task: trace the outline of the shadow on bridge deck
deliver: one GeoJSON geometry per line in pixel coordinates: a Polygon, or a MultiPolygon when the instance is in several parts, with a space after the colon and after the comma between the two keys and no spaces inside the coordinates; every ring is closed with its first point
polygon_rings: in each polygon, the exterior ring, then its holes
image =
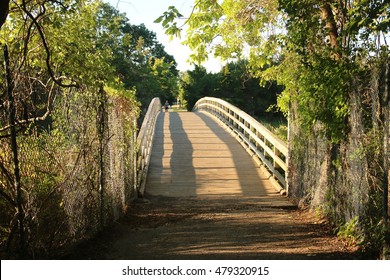
{"type": "Polygon", "coordinates": [[[161,113],[157,121],[155,137],[146,186],[147,194],[174,197],[226,196],[245,197],[260,196],[277,194],[267,177],[255,164],[254,160],[249,156],[236,139],[215,122],[212,117],[202,113],[183,112],[161,113]]]}
{"type": "MultiPolygon", "coordinates": [[[[109,242],[102,245],[99,239],[97,248],[93,247],[103,259],[150,259],[168,260],[177,259],[329,259],[355,258],[354,251],[344,248],[342,243],[329,234],[327,225],[313,214],[297,211],[295,205],[275,191],[266,177],[238,142],[209,116],[201,113],[164,113],[159,116],[146,186],[147,198],[130,205],[127,213],[114,227],[109,229],[109,242]]],[[[87,251],[85,258],[91,258],[87,251]]]]}
{"type": "Polygon", "coordinates": [[[238,142],[209,116],[199,113],[164,113],[159,115],[146,187],[147,199],[138,201],[129,206],[127,214],[112,227],[108,228],[105,244],[100,238],[86,250],[76,250],[80,257],[86,259],[96,258],[100,259],[149,260],[182,260],[213,259],[217,260],[236,259],[348,259],[359,257],[354,249],[346,248],[344,243],[329,234],[329,227],[313,213],[297,211],[295,205],[275,191],[266,177],[238,142]]]}

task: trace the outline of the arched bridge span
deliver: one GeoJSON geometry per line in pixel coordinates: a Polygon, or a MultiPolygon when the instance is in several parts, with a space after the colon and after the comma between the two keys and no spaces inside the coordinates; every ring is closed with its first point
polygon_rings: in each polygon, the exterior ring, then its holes
{"type": "Polygon", "coordinates": [[[174,197],[225,196],[233,197],[274,195],[280,193],[286,193],[287,187],[286,175],[287,165],[287,145],[251,117],[236,107],[220,99],[207,97],[200,100],[196,103],[193,112],[162,112],[160,100],[154,99],[151,103],[138,137],[139,148],[137,182],[138,191],[142,196],[145,191],[150,194],[174,197]]]}

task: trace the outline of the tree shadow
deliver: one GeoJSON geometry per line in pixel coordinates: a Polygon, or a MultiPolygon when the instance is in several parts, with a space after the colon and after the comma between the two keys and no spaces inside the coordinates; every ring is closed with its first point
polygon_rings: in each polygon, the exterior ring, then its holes
{"type": "Polygon", "coordinates": [[[146,185],[146,193],[153,195],[161,195],[170,197],[183,196],[187,196],[191,197],[196,195],[196,185],[195,170],[192,164],[193,148],[190,140],[183,126],[183,122],[180,116],[177,112],[161,113],[156,123],[155,139],[153,144],[152,155],[146,185]]]}
{"type": "MultiPolygon", "coordinates": [[[[237,140],[227,131],[223,128],[211,117],[198,111],[197,115],[209,129],[213,131],[215,135],[220,141],[228,147],[233,163],[233,169],[238,178],[234,178],[235,183],[240,186],[242,196],[260,196],[272,194],[277,194],[276,190],[272,186],[268,179],[270,178],[257,167],[254,161],[237,140]]],[[[224,170],[220,171],[224,173],[224,170]]]]}

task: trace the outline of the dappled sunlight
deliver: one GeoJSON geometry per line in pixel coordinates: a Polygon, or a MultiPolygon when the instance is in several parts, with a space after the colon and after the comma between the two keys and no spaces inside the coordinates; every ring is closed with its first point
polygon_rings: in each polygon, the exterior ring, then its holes
{"type": "MultiPolygon", "coordinates": [[[[131,257],[139,250],[143,250],[143,258],[155,259],[278,259],[334,258],[342,249],[334,244],[335,240],[325,235],[321,224],[309,223],[298,219],[296,213],[280,206],[275,208],[270,204],[264,207],[259,199],[249,198],[242,198],[238,204],[233,198],[222,199],[216,196],[215,199],[195,199],[183,198],[179,199],[169,198],[159,198],[159,204],[152,200],[152,204],[140,212],[148,215],[137,215],[136,219],[141,219],[145,227],[133,232],[130,239],[135,241],[128,244],[127,250],[117,247],[116,257],[122,258],[131,257]]],[[[123,241],[117,243],[123,244],[123,241]]]]}

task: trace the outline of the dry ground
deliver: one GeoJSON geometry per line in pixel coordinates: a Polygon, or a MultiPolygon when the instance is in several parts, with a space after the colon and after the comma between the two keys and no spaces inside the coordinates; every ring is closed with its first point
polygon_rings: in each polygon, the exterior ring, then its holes
{"type": "Polygon", "coordinates": [[[328,224],[311,212],[294,209],[289,204],[272,207],[261,198],[204,198],[200,199],[192,198],[171,198],[159,196],[150,196],[146,199],[138,202],[130,207],[127,215],[111,227],[94,239],[82,244],[72,253],[64,258],[78,259],[232,259],[361,259],[356,247],[350,246],[335,237],[331,232],[328,224]]]}

